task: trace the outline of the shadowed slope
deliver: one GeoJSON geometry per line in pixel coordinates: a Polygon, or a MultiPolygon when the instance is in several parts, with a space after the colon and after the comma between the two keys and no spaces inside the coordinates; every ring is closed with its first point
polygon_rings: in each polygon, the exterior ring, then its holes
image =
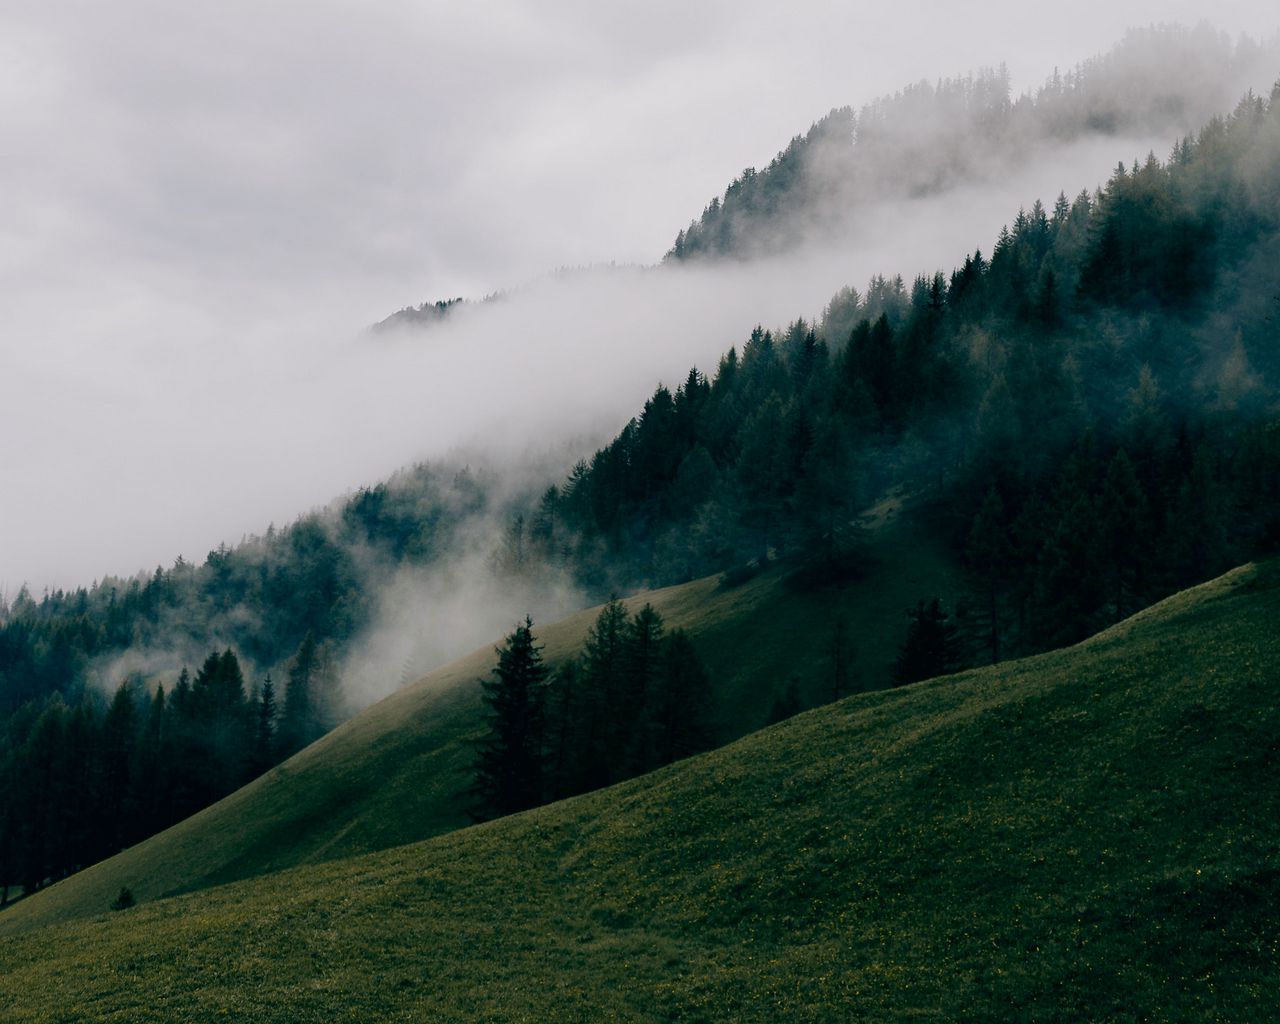
{"type": "Polygon", "coordinates": [[[1247,567],[1168,601],[1075,648],[897,690],[859,695],[621,786],[419,844],[289,871],[6,940],[0,1006],[7,1020],[209,1020],[223,1013],[257,1021],[460,1020],[949,1020],[1264,1020],[1280,996],[1280,573],[1247,567]]]}

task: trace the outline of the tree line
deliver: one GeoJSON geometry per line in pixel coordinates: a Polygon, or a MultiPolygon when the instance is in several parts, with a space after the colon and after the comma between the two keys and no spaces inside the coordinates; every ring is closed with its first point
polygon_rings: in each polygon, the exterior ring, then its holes
{"type": "Polygon", "coordinates": [[[1175,26],[1154,26],[1130,33],[1114,50],[1062,74],[1056,71],[1038,90],[1014,97],[1007,67],[987,68],[963,77],[919,82],[856,109],[837,107],[795,138],[763,169],[747,168],[677,236],[667,260],[738,259],[784,251],[847,231],[869,203],[943,192],[952,186],[1006,172],[1039,147],[1094,134],[1140,136],[1171,135],[1186,130],[1185,118],[1198,110],[1214,112],[1234,100],[1234,85],[1274,66],[1275,43],[1234,42],[1204,26],[1190,30],[1175,26]]]}
{"type": "Polygon", "coordinates": [[[212,646],[231,646],[246,665],[260,675],[291,658],[308,632],[318,643],[340,648],[372,621],[377,587],[387,571],[406,564],[426,567],[454,548],[463,526],[486,512],[490,499],[486,480],[466,470],[422,465],[407,469],[386,482],[358,490],[329,509],[309,513],[288,526],[212,550],[200,565],[178,558],[172,566],[126,579],[108,577],[88,587],[52,591],[35,599],[25,586],[7,601],[0,600],[0,718],[27,701],[40,701],[56,692],[74,703],[88,686],[104,684],[94,673],[124,651],[176,652],[191,663],[212,646]]]}
{"type": "Polygon", "coordinates": [[[674,392],[661,385],[617,437],[545,494],[519,521],[525,572],[551,564],[597,590],[662,585],[775,558],[823,566],[828,581],[856,567],[860,541],[854,514],[890,487],[911,493],[971,576],[960,628],[974,658],[994,660],[1074,641],[1172,591],[1277,547],[1280,532],[1280,423],[1275,413],[1280,377],[1280,297],[1275,256],[1280,218],[1280,93],[1246,96],[1232,113],[1177,144],[1169,159],[1120,164],[1102,188],[1019,212],[987,256],[977,249],[955,270],[902,279],[874,278],[865,294],[848,287],[832,299],[820,326],[799,321],[778,332],[756,328],[739,353],[731,348],[710,379],[693,369],[674,392]]]}
{"type": "Polygon", "coordinates": [[[337,681],[330,651],[308,634],[289,663],[282,701],[270,675],[247,691],[239,659],[231,649],[210,653],[194,675],[184,668],[170,689],[122,683],[103,710],[92,699],[69,704],[57,694],[42,705],[27,703],[5,723],[0,770],[0,906],[15,885],[28,893],[132,845],[214,803],[320,736],[335,722],[337,681]]]}

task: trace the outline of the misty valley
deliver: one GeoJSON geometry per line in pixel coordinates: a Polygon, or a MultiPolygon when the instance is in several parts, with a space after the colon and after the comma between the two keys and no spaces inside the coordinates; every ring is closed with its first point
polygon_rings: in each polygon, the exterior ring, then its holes
{"type": "MultiPolygon", "coordinates": [[[[1004,65],[835,110],[709,203],[654,267],[572,277],[579,296],[661,278],[691,291],[818,264],[838,275],[856,252],[894,252],[894,216],[940,217],[1074,147],[1117,147],[1097,186],[1010,198],[998,235],[968,238],[953,266],[877,269],[781,321],[746,328],[708,363],[689,357],[670,378],[629,380],[644,395],[592,441],[530,438],[526,450],[430,457],[205,557],[69,588],[19,587],[0,596],[0,1018],[26,1021],[309,1020],[1267,1020],[1280,1002],[1280,102],[1280,40],[1231,42],[1204,26],[1152,28],[1018,96],[1004,65]],[[1166,138],[1163,153],[1124,150],[1133,138],[1166,138]]],[[[360,343],[426,351],[535,310],[536,288],[425,302],[382,319],[360,343]]],[[[557,363],[571,389],[592,390],[591,376],[557,363]]]]}

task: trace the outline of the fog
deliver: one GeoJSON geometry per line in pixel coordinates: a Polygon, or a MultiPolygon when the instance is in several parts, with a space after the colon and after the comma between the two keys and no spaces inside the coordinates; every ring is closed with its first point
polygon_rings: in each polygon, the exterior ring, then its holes
{"type": "Polygon", "coordinates": [[[0,15],[0,128],[9,145],[0,179],[7,201],[0,215],[0,403],[8,432],[0,459],[0,588],[67,586],[203,555],[423,458],[514,461],[593,444],[615,432],[659,381],[676,384],[692,364],[707,370],[754,326],[818,316],[836,288],[882,274],[952,269],[974,245],[987,250],[1018,206],[1103,183],[1117,160],[1169,153],[1171,136],[1095,140],[1031,155],[1017,170],[943,196],[877,208],[839,248],[809,248],[786,260],[722,267],[653,267],[678,230],[747,165],[763,166],[788,139],[836,104],[860,104],[910,83],[1007,61],[1020,90],[1111,46],[1130,23],[1209,16],[1220,30],[1271,34],[1278,17],[1261,3],[1089,5],[1047,18],[1030,4],[1001,3],[978,12],[922,2],[869,16],[804,4],[783,16],[766,3],[648,4],[620,14],[577,2],[504,4],[477,13],[387,4],[223,5],[195,12],[137,0],[118,5],[16,3],[0,15]],[[361,328],[408,303],[502,289],[504,300],[463,310],[427,332],[369,336],[361,328]]]}

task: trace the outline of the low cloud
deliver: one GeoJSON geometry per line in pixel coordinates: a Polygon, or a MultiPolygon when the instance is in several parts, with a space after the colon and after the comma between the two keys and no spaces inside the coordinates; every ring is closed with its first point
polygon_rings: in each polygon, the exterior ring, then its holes
{"type": "Polygon", "coordinates": [[[613,434],[660,380],[674,385],[694,363],[707,370],[754,325],[818,315],[835,288],[878,274],[949,268],[976,244],[987,248],[1018,205],[1099,184],[1117,159],[1167,152],[1172,138],[1136,139],[1042,155],[1015,175],[960,194],[883,209],[848,243],[781,262],[718,269],[616,268],[542,277],[550,266],[655,261],[682,225],[747,164],[763,165],[784,141],[834,104],[858,103],[914,80],[1009,60],[1018,89],[1107,48],[1132,20],[1212,18],[1227,31],[1272,32],[1277,16],[1255,4],[1100,6],[1057,18],[1053,34],[1022,5],[940,10],[929,4],[875,14],[762,4],[656,5],[619,17],[573,0],[472,12],[320,3],[301,11],[237,2],[200,10],[135,0],[111,7],[20,4],[5,11],[0,39],[0,126],[10,146],[0,182],[8,201],[0,223],[0,400],[10,437],[0,453],[0,588],[74,586],[203,553],[301,513],[409,462],[471,446],[508,452],[613,434]],[[358,329],[409,303],[518,285],[505,302],[466,310],[436,331],[373,342],[358,329]]]}

